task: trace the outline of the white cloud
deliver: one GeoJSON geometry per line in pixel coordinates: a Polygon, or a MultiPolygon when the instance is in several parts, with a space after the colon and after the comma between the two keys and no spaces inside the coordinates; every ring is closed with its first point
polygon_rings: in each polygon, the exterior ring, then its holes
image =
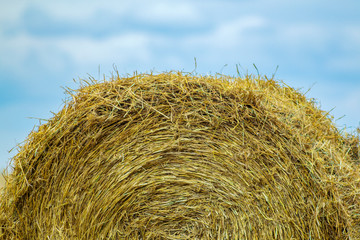
{"type": "Polygon", "coordinates": [[[21,66],[26,66],[26,62],[32,59],[32,61],[39,61],[37,65],[45,67],[49,70],[57,72],[63,70],[69,60],[77,66],[83,68],[84,66],[113,63],[119,64],[126,63],[126,61],[136,61],[143,62],[149,60],[151,53],[151,43],[154,42],[156,37],[143,33],[130,33],[132,32],[101,39],[95,39],[83,37],[76,37],[71,36],[63,38],[48,38],[36,37],[23,34],[12,38],[4,39],[1,42],[0,51],[7,57],[0,57],[0,64],[14,71],[21,69],[21,66]]]}
{"type": "Polygon", "coordinates": [[[324,28],[325,27],[315,23],[293,23],[284,23],[280,25],[274,25],[277,23],[273,23],[276,30],[279,35],[278,40],[282,41],[284,44],[295,47],[296,46],[302,46],[306,45],[314,48],[320,48],[324,47],[324,43],[330,36],[328,29],[324,28]]]}
{"type": "Polygon", "coordinates": [[[237,46],[240,46],[244,43],[249,43],[252,39],[248,38],[249,31],[255,31],[262,27],[264,27],[266,22],[262,17],[256,16],[247,16],[239,18],[230,21],[224,22],[220,22],[213,30],[205,34],[195,35],[191,36],[185,39],[184,44],[195,48],[197,47],[213,49],[232,49],[237,46]]]}
{"type": "Polygon", "coordinates": [[[2,26],[6,25],[6,23],[14,22],[18,21],[24,9],[25,7],[26,9],[27,4],[26,0],[15,0],[13,1],[2,1],[0,4],[1,5],[0,12],[0,23],[5,24],[2,26]]]}
{"type": "Polygon", "coordinates": [[[11,3],[6,4],[7,8],[12,11],[4,11],[3,16],[0,16],[0,20],[16,22],[20,20],[21,14],[28,9],[36,9],[41,12],[45,13],[54,20],[64,20],[73,22],[77,24],[85,24],[94,23],[94,20],[101,21],[108,16],[115,16],[124,21],[132,21],[136,20],[146,24],[173,25],[179,25],[190,24],[195,25],[201,22],[201,12],[191,1],[168,1],[164,0],[154,1],[135,0],[131,1],[118,1],[114,0],[102,1],[71,1],[67,0],[61,1],[47,1],[35,0],[30,2],[23,1],[18,5],[11,3]]]}
{"type": "Polygon", "coordinates": [[[73,38],[62,39],[57,42],[58,47],[62,49],[72,57],[77,64],[84,64],[95,61],[99,62],[108,61],[109,58],[113,58],[115,56],[121,56],[122,59],[131,59],[136,58],[140,60],[146,60],[149,53],[148,48],[149,42],[149,38],[146,34],[136,33],[126,33],[128,34],[119,35],[104,39],[95,39],[72,37],[73,38]]]}
{"type": "MultiPolygon", "coordinates": [[[[360,35],[357,26],[350,26],[338,36],[334,33],[334,28],[322,25],[316,22],[312,23],[296,20],[280,21],[270,15],[259,12],[239,15],[235,17],[219,13],[222,17],[216,16],[217,21],[213,22],[210,18],[215,14],[206,8],[202,9],[200,4],[188,1],[168,1],[162,0],[154,3],[140,0],[120,2],[114,0],[102,2],[95,1],[83,2],[72,2],[68,0],[59,2],[44,2],[36,0],[31,2],[22,1],[22,7],[17,7],[17,17],[25,6],[35,6],[54,19],[72,21],[79,25],[88,26],[99,21],[97,18],[99,13],[125,17],[132,16],[126,24],[130,26],[134,21],[155,26],[165,24],[169,26],[180,24],[201,26],[201,21],[206,21],[209,25],[205,28],[199,27],[200,31],[194,31],[181,35],[174,35],[168,32],[154,32],[142,30],[128,29],[110,34],[102,38],[95,38],[80,34],[76,36],[70,35],[53,38],[35,36],[30,33],[21,32],[12,36],[0,36],[0,49],[3,54],[0,58],[0,63],[4,66],[16,69],[25,64],[26,57],[31,53],[38,55],[44,66],[61,69],[64,65],[62,61],[73,61],[78,65],[100,64],[106,62],[120,64],[129,59],[141,62],[151,62],[155,58],[160,48],[164,49],[164,59],[184,59],[199,57],[218,56],[222,64],[239,59],[249,59],[257,63],[272,60],[271,67],[280,63],[278,59],[286,60],[291,57],[293,62],[305,63],[311,65],[315,60],[310,58],[314,52],[320,57],[332,54],[327,43],[335,41],[343,41],[345,46],[359,46],[360,35]],[[51,62],[57,63],[49,66],[51,62]]],[[[359,57],[359,53],[326,60],[329,68],[335,67],[343,70],[347,68],[356,69],[359,57]]],[[[102,24],[117,24],[112,22],[104,22],[95,27],[101,28],[102,24]]],[[[226,3],[227,9],[233,5],[226,3]]],[[[209,2],[215,6],[216,1],[209,2]]],[[[259,1],[264,4],[267,2],[259,1]]]]}
{"type": "Polygon", "coordinates": [[[50,41],[48,39],[44,39],[35,37],[25,34],[20,34],[12,37],[2,38],[0,36],[0,50],[3,54],[0,58],[0,65],[4,67],[8,70],[15,72],[20,72],[28,67],[29,63],[32,64],[38,61],[39,67],[45,67],[49,70],[57,72],[63,70],[62,66],[64,65],[62,57],[57,45],[56,42],[50,41]]]}
{"type": "MultiPolygon", "coordinates": [[[[9,35],[0,31],[0,62],[1,66],[17,72],[27,66],[27,61],[37,62],[38,66],[55,72],[62,71],[69,62],[79,67],[110,63],[121,64],[130,60],[141,62],[150,61],[155,47],[159,47],[163,44],[172,47],[178,43],[174,37],[166,34],[156,35],[156,33],[150,33],[144,31],[127,29],[113,33],[101,38],[97,38],[80,34],[59,35],[55,37],[35,34],[24,29],[21,25],[25,19],[21,14],[30,9],[45,13],[41,17],[49,18],[54,22],[73,22],[87,30],[91,24],[101,22],[96,28],[111,24],[116,27],[117,23],[105,18],[108,22],[104,22],[98,17],[108,14],[115,17],[114,21],[124,18],[119,24],[132,24],[135,20],[143,23],[157,25],[165,24],[169,26],[184,23],[191,24],[199,21],[200,14],[191,2],[173,2],[167,1],[151,2],[138,0],[125,2],[111,1],[100,2],[96,1],[85,2],[81,1],[75,2],[66,0],[57,2],[45,2],[37,0],[31,2],[23,1],[19,5],[13,4],[8,4],[13,11],[0,19],[0,22],[10,22],[17,27],[17,32],[9,35]]],[[[164,58],[178,61],[178,57],[165,56],[164,58]]]]}
{"type": "Polygon", "coordinates": [[[144,21],[152,23],[169,25],[170,24],[191,24],[195,25],[199,22],[200,18],[200,12],[196,8],[194,4],[188,2],[162,1],[147,1],[142,3],[142,7],[135,11],[134,12],[137,18],[144,21]]]}
{"type": "Polygon", "coordinates": [[[46,13],[51,16],[55,19],[67,19],[75,21],[79,21],[90,18],[94,16],[96,12],[101,11],[112,13],[114,12],[118,13],[122,13],[126,12],[130,9],[133,4],[132,1],[122,1],[120,2],[115,0],[101,1],[72,1],[68,0],[58,1],[49,1],[35,0],[31,1],[21,0],[14,0],[1,3],[2,10],[0,16],[0,20],[13,21],[19,21],[23,12],[30,8],[37,9],[46,13]]]}

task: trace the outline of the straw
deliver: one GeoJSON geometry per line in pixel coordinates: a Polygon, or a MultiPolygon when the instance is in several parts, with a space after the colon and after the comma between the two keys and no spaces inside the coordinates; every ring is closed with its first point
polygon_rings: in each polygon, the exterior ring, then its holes
{"type": "Polygon", "coordinates": [[[14,170],[9,174],[0,202],[0,239],[360,239],[360,201],[359,138],[353,134],[346,134],[336,127],[330,114],[320,110],[313,99],[308,99],[300,92],[275,80],[257,76],[234,77],[224,76],[204,76],[179,72],[167,72],[159,74],[136,74],[126,77],[116,75],[105,81],[83,81],[79,89],[70,91],[63,109],[31,133],[13,160],[14,170]]]}

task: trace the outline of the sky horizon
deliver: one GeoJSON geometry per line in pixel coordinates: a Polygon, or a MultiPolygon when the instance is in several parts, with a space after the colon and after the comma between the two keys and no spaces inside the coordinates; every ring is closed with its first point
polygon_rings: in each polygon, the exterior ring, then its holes
{"type": "Polygon", "coordinates": [[[45,2],[38,0],[28,1],[22,0],[0,1],[0,134],[0,169],[5,167],[17,151],[7,152],[23,142],[40,119],[46,119],[52,116],[51,112],[59,112],[65,97],[63,87],[77,88],[73,79],[86,78],[90,75],[97,79],[112,74],[115,65],[121,75],[154,71],[159,72],[172,70],[190,72],[195,69],[195,57],[197,65],[196,70],[199,74],[212,74],[219,73],[236,76],[238,64],[241,74],[257,74],[254,63],[261,75],[271,76],[276,72],[275,79],[283,81],[288,85],[306,93],[307,98],[316,98],[322,110],[331,112],[339,128],[351,132],[360,126],[360,14],[360,2],[353,0],[336,1],[328,0],[291,2],[283,0],[244,0],[172,1],[162,0],[149,2],[141,0],[125,1],[57,1],[45,2]]]}

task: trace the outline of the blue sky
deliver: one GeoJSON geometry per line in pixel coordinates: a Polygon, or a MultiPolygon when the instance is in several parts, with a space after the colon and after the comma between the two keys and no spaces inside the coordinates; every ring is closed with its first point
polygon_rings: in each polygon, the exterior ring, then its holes
{"type": "Polygon", "coordinates": [[[186,0],[156,1],[133,0],[129,1],[67,1],[22,1],[18,0],[10,1],[0,0],[0,168],[5,167],[16,151],[7,152],[12,148],[21,143],[39,121],[33,118],[50,118],[51,112],[57,112],[61,109],[64,96],[63,86],[76,87],[72,79],[85,78],[90,75],[96,78],[110,75],[115,64],[120,74],[131,74],[135,71],[141,72],[173,70],[193,71],[195,57],[197,61],[197,72],[201,74],[219,73],[236,75],[236,64],[240,64],[242,73],[256,73],[253,64],[257,66],[261,74],[271,76],[279,65],[275,78],[305,92],[312,87],[306,96],[317,99],[322,109],[328,111],[335,107],[332,113],[339,128],[345,128],[351,131],[360,125],[360,1],[356,0],[304,0],[300,1],[276,0],[245,0],[241,1],[219,0],[195,1],[186,0]]]}

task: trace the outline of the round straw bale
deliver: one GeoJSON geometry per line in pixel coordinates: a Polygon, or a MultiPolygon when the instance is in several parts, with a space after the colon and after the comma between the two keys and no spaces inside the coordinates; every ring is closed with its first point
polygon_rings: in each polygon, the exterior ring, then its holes
{"type": "Polygon", "coordinates": [[[101,82],[83,82],[79,90],[71,90],[62,110],[30,134],[13,159],[14,169],[7,179],[0,205],[0,239],[360,239],[360,189],[359,146],[358,137],[339,131],[328,114],[318,108],[315,102],[292,88],[271,79],[248,76],[240,79],[224,76],[202,76],[177,72],[167,72],[160,74],[136,74],[131,77],[114,76],[109,80],[101,82]]]}

